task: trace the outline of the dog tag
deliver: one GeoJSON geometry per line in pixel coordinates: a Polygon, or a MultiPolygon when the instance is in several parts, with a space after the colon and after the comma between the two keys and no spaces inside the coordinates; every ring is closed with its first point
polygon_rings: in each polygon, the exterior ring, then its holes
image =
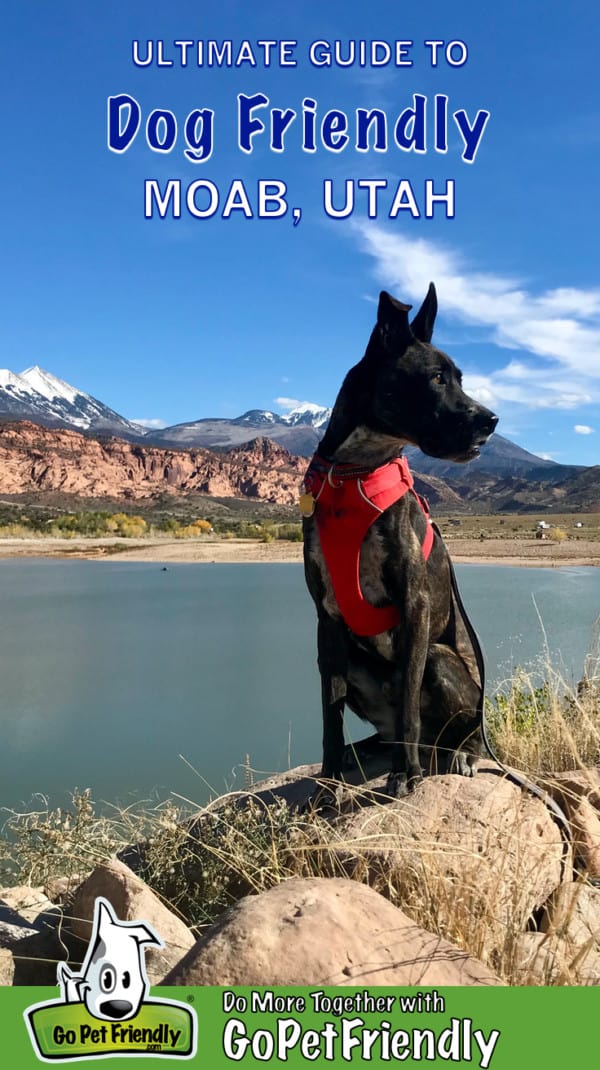
{"type": "Polygon", "coordinates": [[[300,495],[298,504],[302,516],[308,518],[312,516],[315,510],[315,499],[311,493],[304,493],[300,495]]]}

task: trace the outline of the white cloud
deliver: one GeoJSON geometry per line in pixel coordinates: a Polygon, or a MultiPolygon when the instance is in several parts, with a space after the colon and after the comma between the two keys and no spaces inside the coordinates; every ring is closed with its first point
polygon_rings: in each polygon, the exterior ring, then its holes
{"type": "Polygon", "coordinates": [[[288,412],[299,408],[312,407],[320,407],[315,405],[315,403],[304,401],[298,399],[286,397],[278,397],[274,399],[274,403],[284,410],[288,411],[288,412]]]}
{"type": "MultiPolygon", "coordinates": [[[[582,387],[584,379],[597,385],[600,378],[600,290],[587,290],[563,287],[534,294],[520,279],[477,270],[469,265],[454,251],[424,239],[412,239],[397,233],[391,233],[376,225],[361,223],[353,226],[362,246],[375,260],[377,275],[387,287],[396,289],[398,293],[420,302],[430,280],[434,280],[443,304],[444,314],[467,326],[484,328],[489,342],[500,347],[524,351],[544,359],[549,368],[566,372],[572,380],[565,391],[553,387],[557,396],[556,407],[575,407],[590,393],[582,387]]],[[[512,362],[505,371],[506,382],[522,377],[519,362],[512,362]]],[[[543,393],[546,384],[541,380],[539,386],[543,393]]]]}
{"type": "Polygon", "coordinates": [[[168,426],[165,420],[158,418],[137,418],[130,421],[149,429],[160,429],[168,426]]]}
{"type": "Polygon", "coordinates": [[[514,403],[536,409],[549,409],[572,410],[592,400],[591,394],[582,389],[575,389],[561,374],[553,377],[545,368],[542,374],[539,368],[532,365],[516,365],[512,364],[489,374],[466,373],[464,377],[465,388],[475,399],[492,408],[503,402],[514,403]]]}
{"type": "Polygon", "coordinates": [[[589,435],[594,433],[596,429],[586,425],[574,424],[574,430],[577,434],[582,435],[589,435]]]}

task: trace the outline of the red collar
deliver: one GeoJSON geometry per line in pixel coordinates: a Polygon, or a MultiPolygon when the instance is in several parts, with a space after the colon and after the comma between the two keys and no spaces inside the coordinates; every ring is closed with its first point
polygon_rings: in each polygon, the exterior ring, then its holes
{"type": "Polygon", "coordinates": [[[395,606],[375,607],[364,598],[360,585],[360,550],[369,527],[389,507],[409,492],[416,498],[427,520],[427,529],[422,548],[424,559],[428,559],[434,537],[427,506],[414,489],[414,483],[406,458],[399,457],[373,470],[346,464],[333,464],[315,455],[310,464],[304,480],[305,493],[314,497],[315,515],[322,549],[340,611],[347,625],[356,635],[371,636],[388,630],[399,624],[400,616],[395,606]]]}

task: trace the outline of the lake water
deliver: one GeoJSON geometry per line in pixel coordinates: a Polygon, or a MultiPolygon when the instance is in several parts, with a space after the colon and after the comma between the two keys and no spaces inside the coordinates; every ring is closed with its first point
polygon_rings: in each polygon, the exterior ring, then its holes
{"type": "MultiPolygon", "coordinates": [[[[320,758],[321,727],[315,616],[299,565],[171,565],[164,573],[156,563],[0,560],[0,806],[22,807],[39,791],[55,806],[66,803],[70,789],[91,787],[94,800],[128,802],[174,792],[198,803],[206,801],[209,784],[215,792],[245,784],[241,766],[247,753],[255,770],[270,772],[320,758]]],[[[461,591],[484,646],[490,686],[510,676],[515,665],[531,664],[548,644],[552,659],[568,678],[579,679],[600,607],[600,569],[570,568],[555,570],[466,565],[457,567],[461,591]]],[[[368,734],[369,726],[348,718],[354,738],[368,734]]]]}

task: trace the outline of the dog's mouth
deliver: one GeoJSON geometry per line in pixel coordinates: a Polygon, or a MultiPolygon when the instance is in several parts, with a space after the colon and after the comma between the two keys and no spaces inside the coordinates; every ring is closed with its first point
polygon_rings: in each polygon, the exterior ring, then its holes
{"type": "Polygon", "coordinates": [[[476,441],[460,451],[454,452],[443,451],[424,443],[420,443],[420,448],[429,455],[439,459],[448,460],[457,463],[467,463],[479,457],[481,453],[481,449],[485,444],[490,436],[487,435],[479,437],[476,441]]]}
{"type": "Polygon", "coordinates": [[[462,456],[458,458],[459,462],[465,460],[463,461],[467,462],[474,459],[480,456],[481,452],[481,447],[486,440],[483,442],[475,444],[466,451],[462,456]]]}

